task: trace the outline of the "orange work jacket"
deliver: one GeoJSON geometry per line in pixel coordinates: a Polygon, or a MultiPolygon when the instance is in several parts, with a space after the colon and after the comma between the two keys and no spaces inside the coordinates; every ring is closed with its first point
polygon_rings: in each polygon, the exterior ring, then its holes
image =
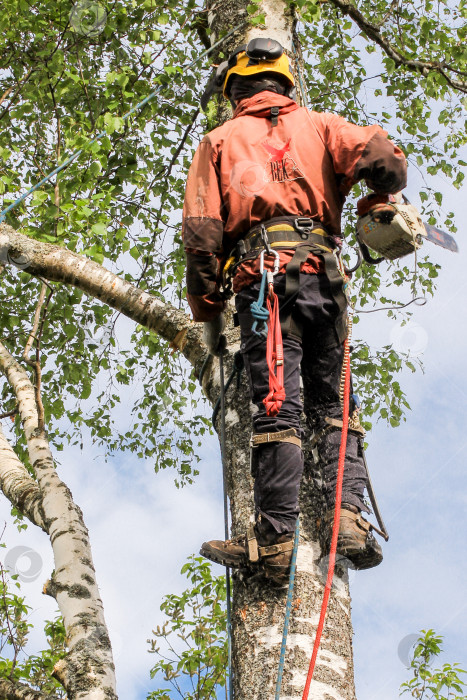
{"type": "MultiPolygon", "coordinates": [[[[370,188],[379,193],[394,193],[406,186],[406,160],[401,150],[387,139],[387,132],[377,125],[363,127],[355,125],[334,114],[314,112],[298,106],[294,100],[268,91],[264,91],[239,102],[232,119],[210,132],[199,145],[188,174],[184,207],[182,232],[187,264],[187,297],[195,321],[207,321],[216,317],[224,307],[220,286],[223,263],[235,244],[257,223],[281,216],[306,216],[320,221],[331,235],[340,236],[340,220],[345,197],[356,182],[364,179],[370,188]],[[279,107],[277,126],[272,125],[271,107],[279,107]]],[[[321,271],[321,260],[311,254],[302,267],[303,272],[321,271]]],[[[281,272],[294,251],[282,251],[281,256],[281,272]]],[[[238,291],[242,283],[234,280],[234,290],[238,291]]]]}

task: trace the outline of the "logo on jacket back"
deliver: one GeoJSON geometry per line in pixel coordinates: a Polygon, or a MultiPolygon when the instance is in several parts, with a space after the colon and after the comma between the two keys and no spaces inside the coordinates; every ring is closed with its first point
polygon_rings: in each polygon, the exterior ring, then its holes
{"type": "Polygon", "coordinates": [[[297,179],[304,178],[303,174],[292,157],[290,151],[290,146],[291,138],[287,143],[281,146],[275,145],[266,141],[262,143],[263,148],[269,153],[269,159],[266,165],[264,174],[266,182],[281,182],[297,180],[297,179]]]}

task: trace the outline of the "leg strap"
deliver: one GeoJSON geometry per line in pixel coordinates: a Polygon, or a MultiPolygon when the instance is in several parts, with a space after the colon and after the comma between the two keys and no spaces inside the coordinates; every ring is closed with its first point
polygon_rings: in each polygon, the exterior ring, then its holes
{"type": "MultiPolygon", "coordinates": [[[[349,519],[354,520],[359,527],[364,531],[369,532],[374,528],[372,524],[367,521],[362,517],[360,512],[356,513],[352,511],[342,508],[340,517],[349,519]]],[[[326,514],[325,519],[326,521],[330,521],[334,519],[334,511],[330,511],[326,514]]]]}
{"type": "Polygon", "coordinates": [[[293,307],[299,292],[300,267],[306,260],[310,253],[321,256],[324,261],[325,272],[330,284],[331,294],[339,309],[339,314],[336,321],[336,330],[341,343],[347,335],[346,311],[347,301],[344,290],[344,280],[338,265],[337,254],[327,247],[314,243],[309,242],[297,245],[294,255],[286,267],[286,281],[284,301],[280,310],[282,331],[285,336],[291,333],[296,333],[298,328],[292,318],[293,307]]]}
{"type": "Polygon", "coordinates": [[[295,428],[272,433],[251,434],[250,447],[254,448],[264,444],[275,442],[284,442],[294,444],[301,448],[301,439],[297,436],[295,428]]]}
{"type": "Polygon", "coordinates": [[[293,550],[294,546],[294,542],[293,539],[283,543],[279,543],[264,547],[258,547],[258,551],[261,558],[274,555],[293,550]]]}
{"type": "MultiPolygon", "coordinates": [[[[325,434],[333,430],[342,430],[343,426],[343,420],[326,417],[325,418],[326,425],[313,436],[311,443],[311,448],[314,449],[325,434]]],[[[354,433],[362,437],[366,434],[358,419],[358,414],[354,414],[349,417],[349,430],[354,433]]]]}
{"type": "Polygon", "coordinates": [[[258,562],[260,558],[276,555],[285,552],[293,550],[294,543],[293,539],[283,543],[279,543],[263,547],[258,546],[254,525],[252,525],[248,528],[247,535],[248,556],[250,562],[254,563],[258,562]]]}

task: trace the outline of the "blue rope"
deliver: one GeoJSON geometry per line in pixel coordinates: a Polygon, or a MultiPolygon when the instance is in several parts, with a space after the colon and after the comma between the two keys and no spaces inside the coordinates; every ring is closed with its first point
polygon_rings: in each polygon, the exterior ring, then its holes
{"type": "Polygon", "coordinates": [[[296,569],[296,561],[299,539],[299,518],[297,518],[294,539],[294,546],[292,555],[288,591],[286,605],[286,610],[283,631],[278,674],[275,692],[275,700],[280,700],[280,696],[282,680],[284,669],[287,638],[293,599],[293,595],[296,569]]]}
{"type": "MultiPolygon", "coordinates": [[[[76,151],[63,163],[55,169],[7,207],[0,212],[0,223],[3,222],[7,214],[43,185],[50,181],[53,176],[58,174],[70,165],[75,160],[89,147],[107,135],[105,130],[96,135],[93,139],[88,142],[86,146],[76,151]]],[[[184,73],[191,68],[220,45],[240,28],[248,22],[244,21],[238,25],[195,59],[187,66],[183,70],[184,73]]],[[[160,85],[151,93],[145,98],[126,113],[122,118],[125,121],[135,112],[144,106],[156,96],[158,95],[164,86],[160,85]]]]}
{"type": "Polygon", "coordinates": [[[251,329],[254,334],[260,337],[267,338],[267,321],[269,317],[269,311],[264,306],[264,299],[267,277],[267,271],[264,271],[262,277],[260,289],[257,302],[251,302],[250,308],[254,321],[251,329]],[[261,328],[257,330],[258,323],[262,324],[261,328]]]}

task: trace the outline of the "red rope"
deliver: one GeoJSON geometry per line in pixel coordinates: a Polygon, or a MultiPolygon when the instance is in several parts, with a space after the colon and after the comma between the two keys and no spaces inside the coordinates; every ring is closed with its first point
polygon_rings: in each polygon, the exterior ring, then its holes
{"type": "Polygon", "coordinates": [[[338,537],[342,495],[342,488],[346,451],[349,413],[350,391],[350,368],[349,341],[347,337],[344,344],[344,358],[345,374],[343,408],[343,424],[339,454],[338,469],[336,487],[336,495],[334,519],[329,558],[328,571],[320,617],[307,677],[305,688],[303,693],[302,700],[307,700],[310,686],[313,675],[328,605],[334,572],[338,537]]]}
{"type": "Polygon", "coordinates": [[[274,291],[272,284],[269,284],[269,291],[267,299],[267,308],[269,312],[267,341],[266,348],[266,358],[269,371],[269,393],[263,401],[268,416],[275,416],[278,414],[286,395],[284,385],[284,359],[282,334],[279,316],[279,307],[278,298],[274,291]]]}

